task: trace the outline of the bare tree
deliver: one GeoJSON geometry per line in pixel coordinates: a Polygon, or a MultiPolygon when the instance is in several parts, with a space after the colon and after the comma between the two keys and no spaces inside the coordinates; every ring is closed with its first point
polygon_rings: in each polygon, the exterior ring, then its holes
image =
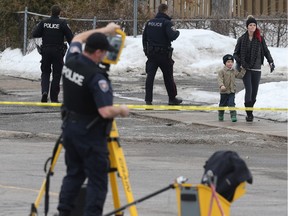
{"type": "Polygon", "coordinates": [[[228,19],[231,18],[232,14],[232,1],[230,0],[211,0],[211,14],[214,20],[212,21],[211,22],[211,30],[212,30],[219,33],[224,35],[228,35],[229,33],[229,21],[224,19],[228,19]]]}

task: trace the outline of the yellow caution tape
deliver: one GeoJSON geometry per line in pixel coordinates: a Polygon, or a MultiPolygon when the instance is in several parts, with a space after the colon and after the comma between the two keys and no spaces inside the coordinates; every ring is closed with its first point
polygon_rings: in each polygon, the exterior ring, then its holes
{"type": "MultiPolygon", "coordinates": [[[[129,108],[132,109],[136,109],[155,110],[173,110],[178,111],[176,110],[187,111],[204,111],[223,110],[241,110],[246,111],[244,110],[251,111],[273,111],[277,112],[279,111],[283,111],[287,112],[288,110],[288,108],[260,108],[232,107],[205,106],[191,106],[179,105],[175,106],[167,105],[125,105],[129,108]]],[[[119,105],[114,105],[117,106],[119,105]]]]}
{"type": "Polygon", "coordinates": [[[59,103],[49,103],[33,102],[22,102],[6,101],[0,101],[0,105],[13,105],[28,106],[33,106],[48,107],[59,107],[63,104],[59,103]]]}
{"type": "MultiPolygon", "coordinates": [[[[208,106],[199,106],[179,105],[174,106],[168,105],[140,105],[126,104],[126,105],[129,109],[150,110],[160,110],[181,111],[210,111],[223,110],[254,111],[262,111],[283,112],[287,112],[288,108],[260,108],[232,107],[228,107],[208,106]]],[[[30,106],[51,107],[59,107],[63,104],[59,103],[50,103],[30,102],[24,102],[4,101],[0,101],[0,105],[9,105],[30,106]]],[[[120,104],[116,104],[113,106],[120,106],[120,104]]]]}

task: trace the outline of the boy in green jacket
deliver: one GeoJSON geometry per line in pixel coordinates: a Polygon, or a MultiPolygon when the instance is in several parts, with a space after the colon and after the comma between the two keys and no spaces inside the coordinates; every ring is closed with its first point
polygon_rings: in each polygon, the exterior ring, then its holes
{"type": "MultiPolygon", "coordinates": [[[[235,78],[241,78],[245,75],[246,71],[243,67],[238,72],[237,70],[233,68],[234,60],[233,56],[229,54],[226,54],[223,58],[223,62],[225,66],[218,73],[218,83],[220,91],[220,100],[219,107],[224,107],[226,106],[231,107],[235,107],[235,99],[236,85],[235,78]]],[[[231,121],[233,122],[237,122],[237,114],[235,110],[230,110],[231,121]]],[[[219,121],[223,121],[224,119],[224,110],[219,110],[218,113],[218,117],[219,121]]]]}

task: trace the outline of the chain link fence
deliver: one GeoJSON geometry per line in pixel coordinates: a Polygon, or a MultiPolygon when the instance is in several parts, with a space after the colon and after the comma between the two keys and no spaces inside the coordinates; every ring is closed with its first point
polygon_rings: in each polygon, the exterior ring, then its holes
{"type": "MultiPolygon", "coordinates": [[[[188,20],[178,19],[174,20],[176,28],[181,29],[207,29],[211,30],[212,23],[213,25],[214,23],[213,30],[221,34],[229,36],[236,39],[240,37],[247,30],[246,25],[246,20],[242,18],[232,19],[198,19],[188,20]],[[214,26],[216,22],[216,27],[214,26]]],[[[262,36],[263,35],[268,46],[275,47],[288,47],[288,31],[287,18],[277,18],[265,17],[267,18],[262,17],[262,18],[257,19],[257,26],[260,28],[262,36]]]]}
{"type": "MultiPolygon", "coordinates": [[[[208,19],[203,18],[199,19],[173,19],[176,29],[210,29],[213,23],[213,30],[219,33],[235,38],[237,38],[243,34],[246,30],[246,20],[242,18],[226,19],[208,19]]],[[[102,20],[95,17],[92,19],[66,19],[73,33],[75,34],[94,28],[102,27],[106,25],[110,22],[114,22],[120,25],[123,31],[128,35],[136,34],[141,36],[146,20],[137,20],[137,29],[135,30],[134,20],[126,20],[122,19],[112,20],[102,20]]],[[[287,47],[288,43],[287,28],[287,18],[280,18],[265,17],[257,19],[258,25],[265,38],[267,45],[273,47],[287,47]]],[[[35,49],[37,44],[41,44],[41,39],[33,39],[31,34],[34,27],[41,21],[41,20],[51,16],[30,12],[26,9],[25,11],[18,12],[19,19],[19,49],[20,47],[25,55],[35,49]]]]}
{"type": "MultiPolygon", "coordinates": [[[[41,38],[36,38],[35,40],[32,36],[32,31],[35,26],[42,20],[47,18],[51,16],[50,15],[46,15],[30,12],[26,9],[27,10],[18,12],[19,16],[19,48],[23,49],[23,54],[25,54],[29,53],[34,49],[36,48],[36,44],[41,44],[41,38]]],[[[95,17],[92,19],[69,19],[61,17],[62,19],[66,19],[69,26],[74,34],[88,30],[93,29],[91,28],[101,27],[106,25],[110,22],[112,22],[112,21],[121,25],[122,21],[124,20],[99,20],[95,17]]]]}

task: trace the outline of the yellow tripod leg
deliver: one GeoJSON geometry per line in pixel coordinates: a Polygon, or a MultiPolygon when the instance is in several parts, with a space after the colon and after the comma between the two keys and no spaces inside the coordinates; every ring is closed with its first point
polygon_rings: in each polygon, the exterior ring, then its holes
{"type": "MultiPolygon", "coordinates": [[[[127,203],[130,203],[134,201],[134,199],[129,179],[129,175],[124,154],[119,142],[119,136],[115,120],[114,120],[112,125],[112,129],[110,133],[110,139],[108,145],[110,156],[111,169],[112,168],[116,168],[118,172],[118,174],[122,181],[123,188],[125,192],[127,203]]],[[[110,173],[111,188],[112,190],[114,205],[115,209],[120,207],[120,199],[118,191],[118,187],[116,179],[116,173],[114,172],[115,173],[110,173]]],[[[137,207],[134,205],[129,208],[130,214],[130,216],[138,216],[137,207]]],[[[120,214],[116,214],[118,215],[122,215],[121,212],[120,214]]]]}
{"type": "MultiPolygon", "coordinates": [[[[116,175],[117,170],[118,174],[122,181],[122,185],[125,192],[127,203],[131,203],[134,202],[134,199],[129,179],[129,175],[124,154],[119,142],[119,136],[115,120],[113,121],[112,128],[110,135],[110,139],[108,144],[110,164],[111,168],[116,171],[109,173],[109,175],[114,205],[115,209],[120,208],[121,206],[119,193],[116,175]]],[[[42,198],[45,193],[46,183],[46,177],[42,184],[37,197],[35,201],[32,205],[31,212],[29,216],[37,216],[37,210],[41,202],[42,198]]],[[[53,172],[61,151],[62,149],[62,144],[59,144],[49,170],[51,172],[53,172]]],[[[129,207],[130,216],[139,216],[135,205],[129,207]]],[[[123,215],[123,212],[119,212],[115,215],[119,216],[123,215]]]]}
{"type": "MultiPolygon", "coordinates": [[[[46,183],[46,177],[43,181],[37,197],[35,201],[32,205],[32,208],[35,208],[31,210],[30,216],[34,216],[38,215],[37,212],[37,210],[41,202],[42,198],[45,193],[46,183]]],[[[60,153],[62,149],[62,144],[59,144],[59,145],[56,152],[53,160],[50,167],[49,171],[52,172],[53,172],[57,161],[59,157],[60,153]]]]}
{"type": "MultiPolygon", "coordinates": [[[[117,209],[121,207],[121,205],[119,193],[119,188],[117,182],[117,178],[116,174],[117,168],[116,169],[117,164],[115,163],[115,159],[112,159],[111,154],[110,155],[110,166],[113,170],[109,173],[109,176],[111,188],[113,200],[114,205],[114,209],[117,209]]],[[[118,212],[117,215],[122,216],[123,214],[123,212],[118,212]]]]}

